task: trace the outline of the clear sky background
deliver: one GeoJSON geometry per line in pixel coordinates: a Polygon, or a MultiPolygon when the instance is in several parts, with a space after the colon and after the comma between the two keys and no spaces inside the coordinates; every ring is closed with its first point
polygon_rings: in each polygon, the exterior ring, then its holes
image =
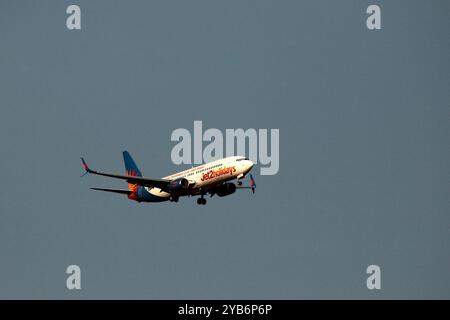
{"type": "Polygon", "coordinates": [[[17,1],[0,2],[0,181],[0,298],[136,298],[140,299],[215,298],[293,299],[314,298],[450,298],[450,150],[449,146],[450,128],[450,1],[17,1]],[[173,165],[170,158],[172,131],[177,128],[193,129],[193,120],[202,120],[205,128],[280,128],[280,172],[273,176],[260,176],[258,167],[254,170],[258,188],[255,195],[244,191],[225,198],[212,198],[206,206],[198,206],[194,199],[182,198],[179,203],[138,204],[118,195],[90,191],[91,186],[125,188],[126,183],[96,176],[79,177],[83,173],[79,157],[84,156],[93,168],[120,173],[124,172],[121,151],[129,150],[145,176],[160,177],[187,167],[173,165]],[[67,291],[65,270],[70,263],[82,267],[82,291],[67,291]],[[82,9],[82,31],[66,30],[66,7],[75,2],[82,9]],[[370,32],[366,27],[367,5],[378,4],[382,7],[382,30],[370,32]],[[382,267],[382,290],[366,289],[366,268],[373,263],[382,267]]]}

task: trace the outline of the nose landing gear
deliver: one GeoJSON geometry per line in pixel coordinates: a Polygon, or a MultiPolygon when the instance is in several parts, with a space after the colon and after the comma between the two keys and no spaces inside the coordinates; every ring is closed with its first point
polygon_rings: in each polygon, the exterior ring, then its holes
{"type": "Polygon", "coordinates": [[[242,185],[242,183],[241,179],[245,179],[243,178],[245,177],[243,173],[242,173],[238,175],[237,178],[237,185],[240,186],[242,185]]]}

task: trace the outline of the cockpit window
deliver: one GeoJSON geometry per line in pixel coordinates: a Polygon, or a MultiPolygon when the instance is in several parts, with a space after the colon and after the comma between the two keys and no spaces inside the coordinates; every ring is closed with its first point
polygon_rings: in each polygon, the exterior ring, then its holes
{"type": "Polygon", "coordinates": [[[235,161],[249,160],[250,159],[246,157],[244,158],[240,158],[235,161]]]}

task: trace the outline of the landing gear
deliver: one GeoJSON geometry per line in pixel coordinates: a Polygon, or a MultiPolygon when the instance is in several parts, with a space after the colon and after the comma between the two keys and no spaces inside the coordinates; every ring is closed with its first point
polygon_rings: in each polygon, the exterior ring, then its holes
{"type": "Polygon", "coordinates": [[[171,202],[178,202],[179,198],[178,196],[171,196],[170,199],[171,202]]]}
{"type": "Polygon", "coordinates": [[[203,194],[201,197],[197,199],[197,204],[201,205],[205,205],[207,201],[206,200],[203,196],[203,194]]]}
{"type": "Polygon", "coordinates": [[[239,186],[243,185],[242,184],[241,178],[242,179],[245,177],[244,174],[243,175],[242,173],[238,175],[237,178],[237,185],[239,186]]]}
{"type": "Polygon", "coordinates": [[[200,198],[197,199],[197,204],[200,204],[205,205],[206,203],[206,199],[204,198],[205,194],[203,193],[201,193],[200,198]]]}

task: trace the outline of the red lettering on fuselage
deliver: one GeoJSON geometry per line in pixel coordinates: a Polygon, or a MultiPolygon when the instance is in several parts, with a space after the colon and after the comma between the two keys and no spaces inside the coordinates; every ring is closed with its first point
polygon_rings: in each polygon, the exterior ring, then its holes
{"type": "Polygon", "coordinates": [[[233,165],[232,167],[227,167],[221,168],[217,170],[211,170],[207,172],[202,175],[201,181],[204,181],[212,179],[223,175],[228,174],[232,175],[235,171],[236,173],[236,169],[233,165]]]}

